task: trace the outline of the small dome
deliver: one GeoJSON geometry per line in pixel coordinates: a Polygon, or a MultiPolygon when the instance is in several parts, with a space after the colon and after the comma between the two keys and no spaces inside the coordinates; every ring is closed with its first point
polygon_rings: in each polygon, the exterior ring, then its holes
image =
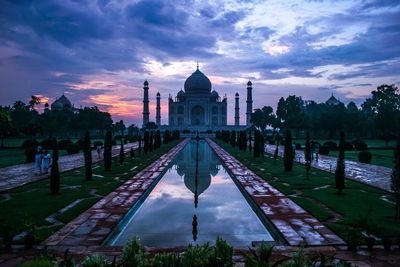
{"type": "Polygon", "coordinates": [[[144,86],[148,86],[149,84],[147,80],[144,81],[144,86]]]}
{"type": "Polygon", "coordinates": [[[207,76],[197,69],[193,74],[186,79],[184,86],[185,92],[189,93],[190,92],[206,93],[210,93],[211,91],[212,86],[210,81],[207,76]]]}
{"type": "Polygon", "coordinates": [[[235,95],[237,97],[239,97],[238,91],[235,95]]]}
{"type": "Polygon", "coordinates": [[[52,102],[51,109],[57,109],[55,110],[59,109],[63,109],[63,104],[58,100],[56,100],[53,104],[52,102]]]}
{"type": "Polygon", "coordinates": [[[253,83],[249,80],[247,84],[249,86],[253,85],[251,84],[253,83]]]}
{"type": "Polygon", "coordinates": [[[185,96],[185,92],[182,90],[180,90],[177,95],[179,96],[177,97],[185,96]]]}
{"type": "Polygon", "coordinates": [[[72,105],[72,104],[67,97],[63,94],[56,102],[57,102],[57,101],[61,103],[63,107],[71,107],[72,105]]]}
{"type": "Polygon", "coordinates": [[[157,91],[157,97],[161,96],[160,95],[159,91],[158,93],[157,91]]]}
{"type": "Polygon", "coordinates": [[[214,89],[211,93],[211,97],[213,97],[218,98],[219,96],[218,91],[217,93],[214,89]]]}

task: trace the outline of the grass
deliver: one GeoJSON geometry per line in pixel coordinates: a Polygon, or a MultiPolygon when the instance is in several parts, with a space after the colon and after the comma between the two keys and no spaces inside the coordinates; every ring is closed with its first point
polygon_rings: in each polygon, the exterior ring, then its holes
{"type": "Polygon", "coordinates": [[[300,192],[300,195],[296,194],[296,197],[291,196],[292,200],[309,212],[329,227],[345,240],[348,238],[345,232],[349,225],[353,224],[360,221],[368,216],[368,224],[371,226],[372,232],[380,236],[400,236],[400,232],[399,221],[394,221],[395,205],[383,200],[381,196],[386,195],[389,200],[393,201],[393,197],[386,192],[351,180],[346,179],[344,193],[339,195],[335,187],[334,176],[333,174],[312,168],[310,175],[310,179],[306,179],[305,166],[301,164],[295,163],[292,172],[285,172],[283,168],[283,161],[280,157],[275,161],[271,155],[267,155],[263,158],[255,158],[248,152],[244,152],[225,143],[217,139],[216,142],[257,174],[283,193],[287,195],[291,195],[295,192],[300,192]],[[342,219],[338,222],[331,221],[333,214],[339,214],[342,219]],[[321,207],[321,204],[327,207],[327,210],[321,207]]]}
{"type": "MultiPolygon", "coordinates": [[[[0,168],[26,163],[26,159],[24,150],[22,149],[0,149],[0,168]]],[[[61,150],[60,152],[59,150],[59,155],[62,156],[67,155],[67,153],[65,150],[61,150]]]]}
{"type": "MultiPolygon", "coordinates": [[[[25,140],[30,139],[32,138],[28,137],[25,137],[27,138],[5,138],[4,141],[4,146],[7,147],[11,147],[20,148],[25,140]]],[[[58,138],[58,140],[66,139],[70,139],[73,142],[75,142],[79,140],[79,138],[58,138]]],[[[92,140],[92,143],[96,141],[100,141],[104,142],[104,139],[94,139],[96,138],[90,140],[92,140]]],[[[40,142],[41,141],[47,138],[33,138],[40,142]]]]}
{"type": "MultiPolygon", "coordinates": [[[[117,187],[164,154],[177,144],[177,140],[166,145],[162,145],[161,148],[152,153],[145,154],[142,152],[136,152],[133,159],[126,155],[124,164],[120,165],[114,161],[111,172],[105,172],[103,168],[103,161],[93,165],[93,173],[99,176],[94,176],[92,181],[85,181],[84,176],[84,168],[81,168],[67,172],[61,174],[61,194],[53,196],[49,194],[49,179],[43,180],[3,192],[2,200],[0,198],[0,225],[11,227],[12,234],[17,234],[27,229],[27,223],[32,223],[36,226],[44,226],[48,225],[45,218],[72,203],[79,198],[84,200],[57,218],[62,221],[68,222],[90,207],[97,200],[91,192],[95,191],[96,195],[104,196],[116,189],[117,187]],[[12,199],[5,200],[5,193],[12,199]],[[135,165],[136,167],[132,172],[131,170],[135,165]]],[[[53,227],[45,228],[41,227],[39,237],[42,241],[58,229],[53,227]]]]}
{"type": "MultiPolygon", "coordinates": [[[[372,155],[372,159],[371,164],[376,165],[392,168],[394,164],[393,161],[393,150],[378,150],[370,149],[372,150],[368,150],[372,155]]],[[[345,154],[346,159],[349,160],[353,161],[358,162],[358,155],[359,151],[346,151],[345,154]]],[[[330,151],[329,156],[337,157],[338,155],[338,151],[330,151]]]]}
{"type": "MultiPolygon", "coordinates": [[[[376,139],[361,139],[369,145],[367,146],[372,148],[375,147],[386,147],[386,143],[384,140],[376,139]]],[[[332,141],[337,143],[338,145],[339,141],[339,137],[336,139],[311,139],[318,142],[322,145],[324,143],[328,141],[332,141]]],[[[293,139],[293,142],[303,144],[301,145],[305,145],[305,139],[299,139],[293,139]]],[[[388,144],[389,147],[394,147],[395,145],[395,140],[391,140],[388,144]]],[[[353,140],[348,140],[346,141],[350,142],[353,140]]]]}

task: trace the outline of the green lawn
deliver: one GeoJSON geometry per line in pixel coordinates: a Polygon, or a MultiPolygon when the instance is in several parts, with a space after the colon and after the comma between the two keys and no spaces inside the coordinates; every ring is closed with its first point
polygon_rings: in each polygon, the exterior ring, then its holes
{"type": "MultiPolygon", "coordinates": [[[[6,167],[14,165],[26,163],[26,159],[24,150],[22,149],[0,149],[0,168],[6,167]]],[[[59,150],[59,155],[62,156],[67,155],[66,151],[65,150],[61,150],[60,152],[59,150]]]]}
{"type": "MultiPolygon", "coordinates": [[[[368,144],[368,147],[385,147],[386,145],[385,141],[378,139],[361,139],[368,144]]],[[[324,143],[328,141],[332,141],[337,143],[338,145],[339,141],[339,136],[338,139],[312,139],[312,136],[311,139],[318,142],[322,145],[324,143]]],[[[299,143],[303,145],[305,145],[305,139],[293,139],[293,142],[299,143]]],[[[395,145],[395,141],[393,140],[388,143],[389,148],[390,147],[394,147],[395,145]]],[[[353,140],[348,140],[346,141],[350,142],[353,140]]]]}
{"type": "Polygon", "coordinates": [[[279,157],[275,162],[271,155],[255,159],[250,153],[241,151],[219,140],[215,141],[222,146],[222,147],[284,194],[288,195],[300,192],[300,195],[290,197],[294,201],[317,218],[324,223],[344,239],[348,240],[347,232],[348,226],[358,222],[358,225],[368,222],[371,226],[372,232],[380,236],[400,236],[400,221],[395,221],[393,217],[395,212],[394,205],[380,198],[385,195],[390,201],[393,201],[393,197],[381,190],[353,181],[346,179],[346,187],[343,194],[339,195],[335,189],[334,176],[333,174],[313,168],[310,175],[310,179],[306,179],[305,170],[305,165],[295,163],[292,173],[283,171],[283,160],[279,157]],[[336,222],[331,219],[336,215],[339,215],[340,221],[336,222]],[[361,223],[362,218],[369,218],[361,223]]]}
{"type": "MultiPolygon", "coordinates": [[[[393,150],[378,150],[370,149],[372,150],[368,150],[372,155],[372,159],[371,164],[376,165],[392,168],[394,166],[393,159],[393,150]]],[[[345,159],[350,160],[358,162],[358,155],[359,151],[346,151],[345,154],[345,159]]],[[[332,156],[337,157],[338,155],[338,151],[330,151],[329,155],[332,156]]]]}
{"type": "MultiPolygon", "coordinates": [[[[25,138],[8,138],[4,139],[4,146],[7,147],[21,147],[23,143],[26,140],[31,138],[27,137],[25,138]]],[[[80,139],[78,138],[66,138],[65,139],[69,139],[73,142],[75,142],[80,139]]],[[[92,139],[92,143],[96,141],[104,141],[104,139],[92,139]]],[[[41,141],[46,138],[33,138],[40,142],[41,141]]],[[[64,138],[59,138],[58,140],[64,139],[64,138]]]]}
{"type": "Polygon", "coordinates": [[[117,164],[115,159],[111,172],[104,172],[102,163],[93,164],[93,173],[104,177],[98,177],[94,176],[92,181],[84,181],[84,168],[82,168],[61,174],[61,194],[54,196],[49,194],[49,180],[43,180],[18,188],[7,191],[0,194],[0,229],[5,229],[4,225],[11,228],[13,234],[19,233],[27,228],[26,224],[32,222],[41,230],[36,231],[41,241],[58,229],[51,227],[41,227],[50,225],[45,220],[45,218],[79,199],[84,200],[57,217],[60,221],[67,222],[74,218],[96,202],[99,198],[92,195],[91,191],[96,190],[96,194],[104,196],[111,192],[125,181],[131,178],[138,172],[165,153],[177,144],[177,140],[166,145],[162,145],[161,148],[152,153],[147,154],[136,152],[132,160],[128,155],[123,165],[117,164]],[[130,170],[134,167],[137,167],[132,171],[130,170]]]}

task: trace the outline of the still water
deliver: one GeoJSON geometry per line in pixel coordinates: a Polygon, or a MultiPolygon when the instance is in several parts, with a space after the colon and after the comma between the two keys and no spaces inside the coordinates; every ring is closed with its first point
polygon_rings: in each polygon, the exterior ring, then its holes
{"type": "Polygon", "coordinates": [[[161,179],[139,208],[131,215],[120,223],[116,232],[109,240],[108,245],[123,246],[131,238],[138,236],[143,246],[162,247],[186,246],[190,243],[199,244],[207,242],[213,243],[218,235],[235,247],[241,247],[250,246],[252,241],[272,241],[273,239],[268,231],[249,205],[246,200],[222,165],[220,160],[209,145],[204,141],[200,140],[197,148],[196,141],[190,141],[177,156],[161,179]],[[199,160],[196,166],[196,156],[199,160]]]}

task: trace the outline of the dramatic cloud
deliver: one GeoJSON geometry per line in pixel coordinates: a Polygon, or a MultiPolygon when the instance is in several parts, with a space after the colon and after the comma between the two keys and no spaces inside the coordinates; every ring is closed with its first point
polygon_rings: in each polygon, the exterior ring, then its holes
{"type": "Polygon", "coordinates": [[[243,1],[239,0],[221,1],[180,0],[176,1],[148,0],[106,0],[58,1],[43,0],[23,1],[3,0],[0,9],[0,105],[9,105],[18,100],[27,100],[32,94],[39,95],[50,102],[65,93],[76,106],[97,106],[112,113],[114,120],[123,119],[127,122],[141,124],[143,82],[146,78],[150,83],[151,119],[155,114],[155,94],[160,91],[162,99],[162,122],[167,123],[167,99],[169,94],[174,96],[183,86],[185,79],[194,71],[198,60],[201,69],[210,79],[221,95],[228,95],[228,123],[233,123],[233,99],[236,92],[240,94],[241,122],[245,120],[246,83],[251,78],[254,86],[254,108],[269,105],[276,107],[277,100],[290,94],[300,95],[305,99],[324,101],[333,93],[345,102],[352,100],[359,104],[380,84],[398,84],[400,80],[400,47],[397,43],[400,38],[400,1],[380,0],[337,1],[333,0],[243,1]]]}

